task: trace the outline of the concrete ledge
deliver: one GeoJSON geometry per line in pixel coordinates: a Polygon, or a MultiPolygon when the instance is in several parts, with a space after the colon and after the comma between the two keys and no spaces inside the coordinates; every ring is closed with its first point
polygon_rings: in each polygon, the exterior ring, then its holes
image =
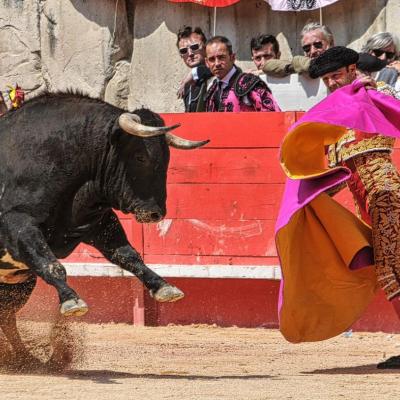
{"type": "MultiPolygon", "coordinates": [[[[158,264],[146,264],[158,274],[164,277],[183,278],[206,278],[229,279],[260,279],[281,280],[281,271],[279,266],[275,265],[212,265],[158,264]]],[[[110,263],[64,263],[63,265],[66,267],[68,276],[115,277],[123,277],[132,276],[132,274],[110,263]]]]}

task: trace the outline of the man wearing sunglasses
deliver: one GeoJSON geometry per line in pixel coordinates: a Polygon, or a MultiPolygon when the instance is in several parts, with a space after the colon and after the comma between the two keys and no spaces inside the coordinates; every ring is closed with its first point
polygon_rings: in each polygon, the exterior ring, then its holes
{"type": "Polygon", "coordinates": [[[294,73],[301,74],[307,74],[310,63],[312,59],[317,57],[325,52],[330,47],[334,46],[334,41],[333,34],[327,26],[315,22],[311,22],[304,26],[300,34],[301,40],[301,44],[304,54],[303,56],[294,56],[292,60],[280,60],[274,59],[266,61],[262,69],[265,74],[275,77],[284,77],[294,73]]]}
{"type": "Polygon", "coordinates": [[[302,29],[301,36],[301,43],[303,51],[305,56],[311,59],[316,58],[326,51],[330,47],[334,46],[333,34],[327,26],[312,22],[308,24],[302,29]]]}
{"type": "Polygon", "coordinates": [[[387,64],[387,67],[380,71],[376,79],[377,81],[381,81],[393,87],[396,91],[400,91],[400,83],[399,79],[400,69],[400,61],[397,60],[397,47],[395,38],[390,32],[381,32],[371,36],[363,47],[361,51],[374,56],[383,61],[387,64]]]}
{"type": "Polygon", "coordinates": [[[395,60],[397,53],[397,48],[394,36],[388,32],[381,32],[371,36],[367,41],[363,47],[362,52],[368,53],[380,59],[388,62],[392,62],[395,60]]]}
{"type": "Polygon", "coordinates": [[[185,108],[185,112],[195,112],[204,111],[204,97],[206,92],[207,80],[212,76],[205,64],[205,46],[206,38],[201,28],[197,27],[193,29],[189,26],[186,26],[177,33],[177,46],[179,54],[186,66],[191,70],[185,77],[180,84],[177,94],[179,98],[183,98],[185,108]]]}
{"type": "Polygon", "coordinates": [[[265,82],[255,75],[250,73],[244,73],[235,64],[236,56],[232,49],[232,45],[229,39],[223,36],[216,36],[207,41],[206,47],[206,64],[215,78],[216,78],[206,94],[206,111],[211,112],[227,112],[258,111],[265,112],[280,111],[279,107],[272,95],[271,91],[265,82]]]}

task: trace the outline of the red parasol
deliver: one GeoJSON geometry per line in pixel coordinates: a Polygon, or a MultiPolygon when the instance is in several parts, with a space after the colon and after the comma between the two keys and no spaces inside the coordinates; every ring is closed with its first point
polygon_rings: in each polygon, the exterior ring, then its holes
{"type": "Polygon", "coordinates": [[[241,0],[169,0],[170,2],[181,3],[186,2],[190,2],[198,4],[203,6],[214,7],[224,7],[232,5],[239,2],[241,0]]]}
{"type": "Polygon", "coordinates": [[[210,7],[214,7],[214,12],[213,35],[215,35],[216,29],[216,11],[217,7],[227,7],[239,2],[241,0],[169,0],[167,1],[178,3],[190,2],[204,6],[210,7]]]}

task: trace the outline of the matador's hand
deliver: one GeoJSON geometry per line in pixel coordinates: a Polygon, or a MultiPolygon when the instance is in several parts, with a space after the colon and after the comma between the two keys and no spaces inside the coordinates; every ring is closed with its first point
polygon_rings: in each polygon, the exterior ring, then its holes
{"type": "Polygon", "coordinates": [[[387,65],[387,67],[396,69],[397,72],[400,73],[400,61],[398,60],[396,60],[387,65]]]}
{"type": "Polygon", "coordinates": [[[360,78],[359,77],[359,82],[361,82],[363,86],[364,86],[366,90],[376,90],[377,86],[376,82],[372,77],[368,76],[364,76],[360,78]]]}

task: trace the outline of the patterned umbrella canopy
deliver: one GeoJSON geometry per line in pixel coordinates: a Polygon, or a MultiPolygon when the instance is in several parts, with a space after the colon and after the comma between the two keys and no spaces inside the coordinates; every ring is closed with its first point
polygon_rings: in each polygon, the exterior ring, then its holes
{"type": "Polygon", "coordinates": [[[281,11],[302,11],[318,9],[336,2],[337,0],[264,0],[271,5],[272,10],[281,11]]]}
{"type": "Polygon", "coordinates": [[[189,2],[195,3],[201,5],[211,7],[224,7],[232,5],[239,2],[241,0],[169,0],[169,1],[178,3],[189,2]]]}

